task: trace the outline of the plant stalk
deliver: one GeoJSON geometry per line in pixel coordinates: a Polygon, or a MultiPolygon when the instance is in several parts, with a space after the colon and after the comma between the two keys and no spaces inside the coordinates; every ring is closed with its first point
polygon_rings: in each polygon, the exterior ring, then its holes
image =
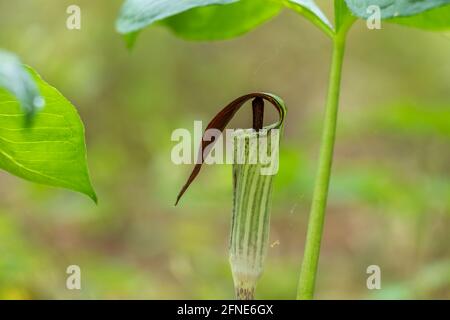
{"type": "Polygon", "coordinates": [[[308,225],[304,256],[301,268],[297,294],[297,299],[313,299],[321,244],[330,179],[335,141],[339,100],[342,69],[344,55],[347,30],[344,29],[333,36],[333,51],[329,84],[320,151],[318,167],[308,225]]]}

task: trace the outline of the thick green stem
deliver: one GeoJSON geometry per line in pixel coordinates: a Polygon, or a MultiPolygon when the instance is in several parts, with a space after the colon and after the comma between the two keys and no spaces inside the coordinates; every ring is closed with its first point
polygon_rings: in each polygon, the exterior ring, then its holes
{"type": "Polygon", "coordinates": [[[340,88],[342,68],[345,46],[346,30],[336,34],[333,40],[333,52],[329,85],[321,144],[318,168],[308,226],[304,257],[302,264],[297,293],[297,299],[312,299],[313,297],[319,258],[324,222],[330,178],[335,140],[337,120],[340,88]]]}

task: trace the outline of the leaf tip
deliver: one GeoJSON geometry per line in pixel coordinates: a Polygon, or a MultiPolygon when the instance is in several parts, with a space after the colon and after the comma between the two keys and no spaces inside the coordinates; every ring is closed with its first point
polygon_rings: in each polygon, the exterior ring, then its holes
{"type": "Polygon", "coordinates": [[[133,32],[132,32],[124,34],[123,37],[124,40],[126,45],[126,48],[130,50],[130,51],[134,48],[137,38],[139,32],[137,31],[133,32]]]}
{"type": "Polygon", "coordinates": [[[88,195],[95,204],[98,205],[98,198],[95,192],[96,191],[92,191],[92,193],[88,195]]]}

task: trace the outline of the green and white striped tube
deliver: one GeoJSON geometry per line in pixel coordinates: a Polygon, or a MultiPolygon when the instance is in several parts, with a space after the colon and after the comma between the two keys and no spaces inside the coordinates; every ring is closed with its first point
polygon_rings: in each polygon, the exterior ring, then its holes
{"type": "Polygon", "coordinates": [[[267,251],[269,236],[270,214],[270,203],[273,177],[278,172],[278,160],[280,136],[287,110],[285,105],[281,98],[270,93],[256,92],[239,97],[220,110],[209,123],[203,135],[200,147],[202,161],[196,164],[188,179],[177,196],[175,206],[197,176],[208,153],[208,146],[214,144],[216,140],[206,139],[205,135],[209,129],[218,130],[222,133],[235,114],[247,101],[252,100],[253,116],[253,129],[239,130],[235,131],[227,142],[234,144],[231,148],[227,144],[227,150],[233,151],[233,202],[232,223],[229,247],[229,256],[237,298],[248,300],[254,298],[256,284],[263,271],[263,266],[267,251]],[[264,101],[271,103],[278,112],[279,121],[262,129],[264,113],[264,101]]]}
{"type": "Polygon", "coordinates": [[[231,232],[229,246],[229,256],[237,299],[244,300],[254,299],[256,284],[262,273],[268,246],[270,222],[270,206],[273,177],[278,169],[278,158],[279,132],[277,128],[268,132],[267,128],[259,131],[251,130],[237,130],[233,138],[235,160],[233,166],[233,206],[231,232]],[[269,165],[264,165],[267,159],[271,159],[269,165]]]}

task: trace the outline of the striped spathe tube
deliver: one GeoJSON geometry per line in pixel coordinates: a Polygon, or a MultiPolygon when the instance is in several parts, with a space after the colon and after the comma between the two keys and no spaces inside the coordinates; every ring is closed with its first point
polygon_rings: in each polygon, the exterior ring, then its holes
{"type": "MultiPolygon", "coordinates": [[[[238,110],[248,101],[252,99],[253,113],[253,125],[251,129],[242,129],[234,131],[229,142],[233,144],[229,150],[233,150],[233,199],[232,216],[229,246],[229,257],[237,299],[244,300],[254,299],[257,282],[262,273],[269,240],[271,196],[273,179],[278,171],[278,159],[280,138],[286,113],[286,108],[283,101],[275,95],[266,93],[253,93],[238,98],[221,110],[211,121],[205,130],[205,134],[209,129],[217,129],[222,132],[238,110]],[[263,128],[264,101],[271,103],[278,112],[280,120],[276,123],[263,128]]],[[[203,152],[215,142],[205,138],[204,133],[198,154],[201,161],[196,164],[186,183],[181,190],[177,198],[176,204],[197,176],[207,155],[203,152]]]]}
{"type": "Polygon", "coordinates": [[[234,136],[234,153],[237,161],[233,164],[233,201],[232,222],[229,246],[229,257],[237,298],[244,300],[253,299],[256,288],[256,284],[263,271],[263,267],[267,251],[269,238],[272,183],[278,169],[278,157],[279,133],[277,129],[269,130],[263,129],[258,131],[254,130],[238,130],[234,136]]]}

